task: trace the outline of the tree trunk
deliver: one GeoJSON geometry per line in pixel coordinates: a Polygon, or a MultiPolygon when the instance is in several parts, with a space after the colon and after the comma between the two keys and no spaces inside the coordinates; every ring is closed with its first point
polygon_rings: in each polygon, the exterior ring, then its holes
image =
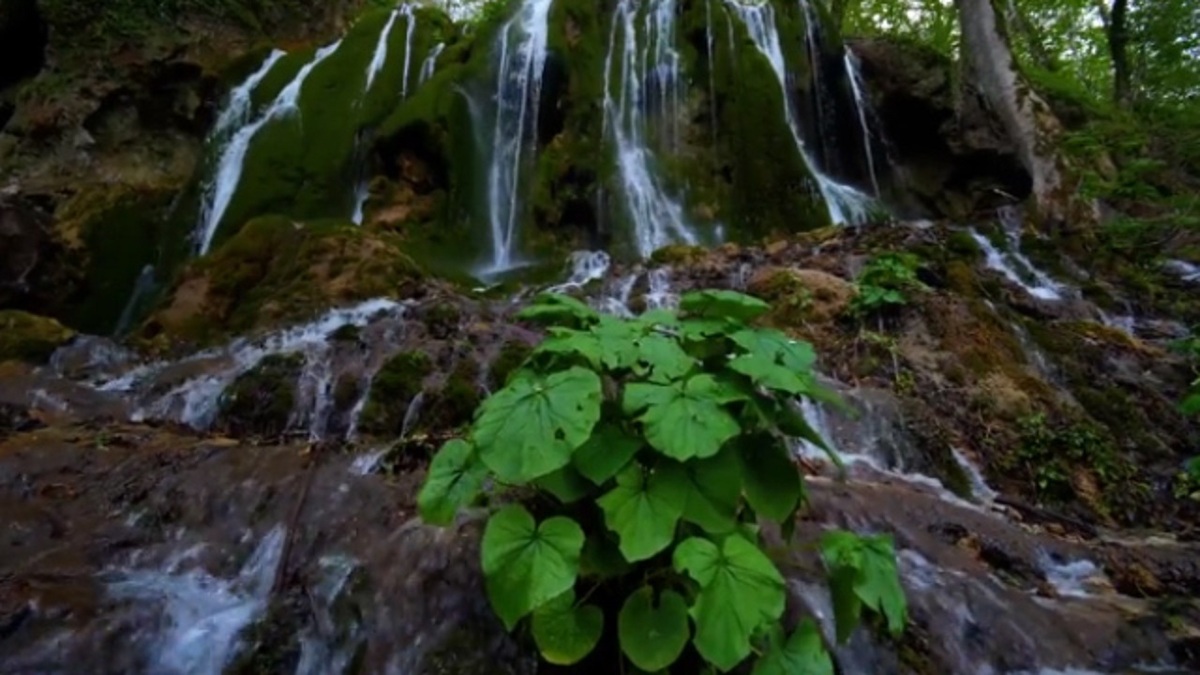
{"type": "Polygon", "coordinates": [[[962,33],[963,56],[973,80],[1017,147],[1019,158],[1032,179],[1032,199],[1039,219],[1048,227],[1060,227],[1072,222],[1084,213],[1075,209],[1078,204],[1066,179],[1066,166],[1058,151],[1063,131],[1062,125],[1046,103],[1020,78],[1003,24],[991,0],[956,0],[962,33]]]}
{"type": "Polygon", "coordinates": [[[1128,56],[1128,0],[1113,0],[1112,8],[1106,23],[1106,29],[1109,49],[1113,65],[1114,83],[1114,99],[1118,106],[1127,107],[1131,100],[1131,80],[1128,56]]]}

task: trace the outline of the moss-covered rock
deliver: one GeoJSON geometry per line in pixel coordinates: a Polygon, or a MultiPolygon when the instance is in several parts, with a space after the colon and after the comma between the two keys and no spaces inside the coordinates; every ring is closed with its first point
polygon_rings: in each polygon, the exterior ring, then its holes
{"type": "Polygon", "coordinates": [[[482,393],[479,386],[480,366],[474,358],[468,355],[459,359],[438,390],[433,393],[426,406],[426,411],[422,414],[419,426],[426,431],[443,432],[460,428],[470,422],[476,409],[482,401],[482,393]]]}
{"type": "Polygon", "coordinates": [[[381,436],[399,436],[402,432],[406,415],[412,401],[424,388],[424,380],[432,371],[432,365],[428,357],[422,352],[404,352],[390,358],[376,375],[371,384],[369,395],[360,420],[360,429],[365,433],[381,436]]]}
{"type": "Polygon", "coordinates": [[[221,395],[215,428],[223,433],[238,437],[251,435],[265,437],[273,437],[281,434],[287,429],[296,398],[299,375],[306,359],[300,354],[267,356],[249,371],[242,375],[221,395]]]}
{"type": "Polygon", "coordinates": [[[488,371],[488,387],[493,392],[505,386],[511,374],[521,367],[533,350],[532,346],[526,342],[517,340],[512,340],[503,344],[491,362],[488,371]]]}
{"type": "Polygon", "coordinates": [[[39,363],[46,361],[55,350],[74,336],[75,332],[52,319],[16,310],[0,310],[0,361],[12,360],[39,363]]]}
{"type": "Polygon", "coordinates": [[[181,274],[167,301],[144,325],[140,336],[151,340],[161,335],[203,344],[232,333],[241,333],[307,318],[328,307],[378,297],[406,298],[421,291],[423,274],[403,251],[397,235],[360,228],[346,222],[326,221],[302,223],[281,217],[265,217],[249,222],[238,234],[209,256],[192,262],[181,274]]]}

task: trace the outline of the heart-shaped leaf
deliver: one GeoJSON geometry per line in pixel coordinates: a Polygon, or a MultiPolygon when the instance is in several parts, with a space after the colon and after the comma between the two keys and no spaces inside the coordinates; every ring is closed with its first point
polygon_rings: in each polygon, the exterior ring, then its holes
{"type": "Polygon", "coordinates": [[[482,562],[488,595],[496,612],[509,630],[525,615],[573,587],[578,573],[580,555],[584,542],[584,532],[575,521],[565,517],[552,517],[537,526],[532,515],[522,506],[510,505],[494,513],[486,526],[481,546],[482,562]]]}
{"type": "Polygon", "coordinates": [[[679,658],[690,636],[686,601],[678,593],[668,590],[663,592],[656,607],[654,601],[654,589],[646,586],[629,595],[618,616],[618,634],[622,650],[634,665],[646,672],[654,672],[667,668],[679,658]]]}

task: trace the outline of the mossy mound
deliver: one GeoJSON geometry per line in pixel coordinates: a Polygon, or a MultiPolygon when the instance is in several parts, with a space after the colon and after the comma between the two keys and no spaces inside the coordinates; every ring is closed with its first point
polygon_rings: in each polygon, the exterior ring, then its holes
{"type": "Polygon", "coordinates": [[[15,310],[2,310],[0,314],[0,362],[11,360],[39,363],[45,362],[55,350],[74,336],[75,332],[53,319],[15,310]]]}
{"type": "Polygon", "coordinates": [[[448,39],[455,32],[447,17],[437,9],[421,8],[392,22],[386,37],[387,55],[382,67],[367,87],[369,69],[385,29],[389,26],[390,11],[378,10],[364,14],[325,58],[314,65],[316,55],[310,51],[290,55],[276,65],[254,94],[263,109],[303,69],[309,69],[295,110],[274,116],[253,137],[242,168],[241,179],[219,227],[216,242],[233,235],[232,226],[266,213],[284,213],[296,218],[337,218],[350,216],[354,209],[354,185],[359,165],[367,159],[364,137],[369,137],[399,103],[404,92],[416,92],[423,59],[435,45],[448,39]],[[412,42],[408,45],[408,21],[412,22],[412,42]]]}
{"type": "MultiPolygon", "coordinates": [[[[174,268],[181,260],[187,232],[170,230],[165,216],[172,198],[171,189],[143,188],[118,186],[96,188],[84,191],[63,205],[57,212],[56,234],[73,252],[82,273],[78,286],[60,313],[64,321],[82,331],[99,334],[111,334],[124,314],[136,286],[148,267],[155,269],[154,279],[169,279],[174,268]]],[[[152,306],[154,298],[148,294],[127,312],[135,316],[152,306]]]]}
{"type": "Polygon", "coordinates": [[[299,354],[267,356],[249,371],[242,375],[222,394],[219,404],[219,413],[215,426],[218,431],[237,437],[249,436],[272,437],[280,435],[287,429],[296,398],[298,379],[305,362],[304,356],[299,354]]]}
{"type": "Polygon", "coordinates": [[[401,435],[407,412],[413,400],[424,388],[424,380],[432,371],[432,365],[428,357],[422,352],[404,352],[390,358],[376,375],[371,384],[369,396],[363,411],[359,426],[362,431],[371,435],[395,437],[401,435]]]}
{"type": "Polygon", "coordinates": [[[363,229],[346,222],[326,221],[303,223],[274,216],[253,220],[215,252],[186,266],[164,305],[142,326],[141,337],[149,339],[164,337],[203,345],[233,333],[243,333],[310,317],[323,309],[376,297],[407,298],[421,291],[423,274],[401,249],[399,239],[393,234],[363,229]]]}

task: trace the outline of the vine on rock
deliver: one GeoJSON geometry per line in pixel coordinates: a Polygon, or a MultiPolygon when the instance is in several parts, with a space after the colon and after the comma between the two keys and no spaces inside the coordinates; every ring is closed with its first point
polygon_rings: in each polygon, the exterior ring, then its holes
{"type": "MultiPolygon", "coordinates": [[[[595,649],[608,626],[625,659],[644,672],[662,671],[691,653],[725,672],[756,655],[754,674],[833,673],[833,665],[815,621],[804,619],[789,637],[782,623],[786,598],[785,580],[763,548],[759,519],[780,522],[787,537],[805,498],[804,482],[789,450],[789,436],[827,447],[793,404],[798,396],[827,401],[835,397],[816,382],[814,348],[778,332],[749,325],[770,308],[755,298],[727,291],[704,291],[683,295],[680,314],[656,309],[631,320],[604,316],[567,295],[543,294],[519,317],[548,326],[548,336],[503,388],[482,403],[467,439],[449,441],[435,457],[418,501],[423,518],[432,523],[449,524],[458,509],[478,501],[487,485],[512,487],[511,499],[491,514],[482,540],[482,564],[491,605],[508,630],[526,620],[544,660],[557,665],[577,664],[595,649]],[[624,602],[614,617],[589,599],[615,595],[624,602]]],[[[838,641],[846,641],[866,610],[880,614],[893,634],[902,631],[907,616],[891,538],[830,531],[819,542],[831,585],[838,641]]]]}

